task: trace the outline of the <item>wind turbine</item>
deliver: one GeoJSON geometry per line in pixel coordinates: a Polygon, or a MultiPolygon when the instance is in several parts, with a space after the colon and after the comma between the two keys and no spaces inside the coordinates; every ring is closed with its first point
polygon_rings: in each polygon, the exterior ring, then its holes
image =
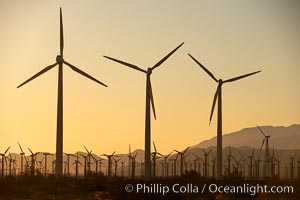
{"type": "Polygon", "coordinates": [[[2,157],[2,175],[1,173],[2,177],[3,179],[4,177],[4,162],[6,162],[5,156],[7,152],[10,148],[9,146],[4,153],[0,153],[0,154],[2,157]]]}
{"type": "MultiPolygon", "coordinates": [[[[200,157],[194,153],[192,153],[194,156],[195,157],[194,162],[194,170],[198,172],[199,174],[200,176],[201,174],[201,166],[200,159],[203,163],[203,170],[204,168],[204,160],[200,157]],[[197,166],[197,171],[196,169],[197,166]],[[198,165],[197,163],[198,161],[198,165]]],[[[203,173],[204,175],[204,170],[203,173]]]]}
{"type": "Polygon", "coordinates": [[[98,169],[99,163],[104,159],[100,158],[98,161],[97,158],[95,158],[91,153],[91,156],[95,163],[95,173],[97,177],[98,173],[98,169]]]}
{"type": "Polygon", "coordinates": [[[157,151],[154,141],[153,142],[154,150],[156,151],[152,152],[152,157],[153,171],[152,175],[155,177],[156,175],[156,159],[160,158],[156,156],[158,155],[156,154],[162,155],[158,152],[157,151]]]}
{"type": "Polygon", "coordinates": [[[164,165],[165,169],[164,172],[165,172],[164,176],[168,177],[169,173],[168,174],[169,170],[169,163],[167,161],[168,157],[174,152],[172,150],[168,155],[164,156],[165,155],[160,155],[163,157],[164,161],[164,165]]]}
{"type": "Polygon", "coordinates": [[[48,155],[54,155],[52,153],[46,152],[41,152],[42,155],[43,153],[45,160],[44,158],[44,163],[45,167],[44,165],[45,170],[44,174],[46,177],[47,173],[47,159],[48,155]]]}
{"type": "Polygon", "coordinates": [[[44,156],[40,161],[36,160],[36,163],[38,167],[37,170],[38,168],[37,172],[38,170],[38,174],[42,174],[42,172],[43,164],[44,156]]]}
{"type": "Polygon", "coordinates": [[[183,169],[184,159],[184,155],[187,151],[189,148],[188,146],[184,151],[180,152],[182,151],[174,150],[175,151],[176,151],[180,157],[180,176],[184,175],[183,174],[183,169]]]}
{"type": "Polygon", "coordinates": [[[217,100],[218,98],[218,109],[217,128],[217,179],[220,179],[222,175],[222,85],[225,83],[233,82],[238,80],[255,74],[260,72],[262,71],[258,71],[239,76],[232,78],[228,79],[224,81],[221,79],[218,80],[214,75],[197,60],[192,56],[193,55],[188,54],[210,77],[216,82],[218,82],[218,86],[214,96],[211,112],[209,122],[210,125],[212,118],[215,106],[217,100]]]}
{"type": "Polygon", "coordinates": [[[257,127],[261,133],[262,133],[264,137],[261,148],[263,147],[265,141],[266,143],[265,148],[264,163],[263,170],[263,174],[265,178],[268,177],[270,177],[270,168],[269,164],[270,160],[269,145],[269,141],[270,135],[266,135],[258,125],[257,127]]]}
{"type": "Polygon", "coordinates": [[[63,55],[64,42],[63,31],[62,9],[60,7],[60,55],[57,55],[56,60],[57,61],[53,64],[48,66],[27,80],[21,84],[16,88],[18,88],[24,85],[32,80],[36,78],[53,68],[58,65],[58,91],[57,112],[57,125],[56,146],[56,160],[55,175],[57,176],[61,176],[62,174],[63,160],[63,64],[67,65],[68,66],[73,70],[78,73],[106,87],[108,86],[106,85],[73,65],[64,60],[63,55]]]}
{"type": "Polygon", "coordinates": [[[254,153],[254,149],[253,147],[252,153],[249,157],[248,155],[249,161],[249,178],[252,179],[253,179],[253,165],[254,153]]]}
{"type": "Polygon", "coordinates": [[[132,157],[132,171],[131,176],[133,180],[135,177],[136,165],[137,161],[136,163],[136,157],[138,152],[136,152],[132,157]]]}
{"type": "Polygon", "coordinates": [[[117,176],[118,162],[122,159],[120,158],[116,160],[113,156],[113,158],[115,165],[115,176],[117,176]]]}
{"type": "Polygon", "coordinates": [[[35,167],[35,158],[39,152],[33,153],[33,151],[29,148],[28,148],[31,153],[30,158],[31,156],[31,170],[30,171],[32,177],[34,175],[35,167]]]}
{"type": "Polygon", "coordinates": [[[20,155],[21,159],[21,174],[24,174],[23,168],[24,164],[23,165],[24,161],[23,159],[25,154],[19,142],[18,141],[18,145],[21,151],[20,155]]]}
{"type": "Polygon", "coordinates": [[[88,154],[87,153],[88,159],[87,161],[89,162],[87,162],[88,174],[90,174],[91,165],[90,167],[91,163],[91,158],[90,160],[92,151],[93,150],[89,151],[84,145],[84,147],[88,154]]]}
{"type": "Polygon", "coordinates": [[[213,153],[212,151],[212,153],[213,157],[211,161],[212,163],[212,177],[215,178],[216,176],[216,157],[213,153]]]}
{"type": "Polygon", "coordinates": [[[146,103],[145,124],[145,178],[148,179],[151,175],[151,119],[150,114],[151,116],[150,109],[150,104],[152,105],[153,115],[154,113],[154,117],[156,120],[156,115],[155,110],[154,101],[151,83],[150,76],[151,78],[152,71],[158,67],[170,57],[177,49],[181,47],[184,43],[181,43],[181,44],[168,54],[162,59],[152,67],[150,67],[146,70],[142,69],[139,67],[135,65],[116,59],[111,57],[105,56],[104,57],[111,60],[136,70],[142,72],[146,74],[146,103]]]}
{"type": "Polygon", "coordinates": [[[84,158],[84,177],[86,177],[87,173],[87,158],[89,157],[83,154],[79,154],[84,158]]]}
{"type": "Polygon", "coordinates": [[[108,160],[108,177],[112,176],[111,175],[111,167],[112,163],[111,160],[115,153],[114,151],[113,153],[109,155],[108,154],[104,154],[104,153],[100,156],[106,156],[108,160]]]}
{"type": "Polygon", "coordinates": [[[205,150],[201,149],[203,151],[204,159],[204,177],[207,178],[209,174],[208,171],[208,166],[209,162],[208,157],[212,150],[212,149],[207,152],[205,150]]]}
{"type": "Polygon", "coordinates": [[[82,165],[80,161],[79,162],[79,157],[77,152],[77,154],[76,159],[73,164],[75,164],[75,174],[76,180],[78,177],[78,164],[82,165]]]}
{"type": "Polygon", "coordinates": [[[65,154],[67,157],[67,175],[70,176],[70,156],[77,157],[75,155],[68,153],[62,153],[65,154]]]}
{"type": "Polygon", "coordinates": [[[239,177],[239,173],[240,175],[239,170],[241,164],[240,163],[242,159],[241,157],[238,161],[233,155],[232,157],[233,159],[236,163],[236,176],[239,177]]]}
{"type": "Polygon", "coordinates": [[[228,173],[227,171],[228,174],[228,178],[230,176],[231,172],[231,160],[232,156],[231,151],[231,147],[229,144],[229,154],[227,155],[227,159],[228,165],[227,163],[228,167],[227,166],[228,173]]]}
{"type": "Polygon", "coordinates": [[[130,177],[131,169],[131,160],[132,158],[131,147],[129,143],[129,147],[128,160],[128,177],[130,177]]]}

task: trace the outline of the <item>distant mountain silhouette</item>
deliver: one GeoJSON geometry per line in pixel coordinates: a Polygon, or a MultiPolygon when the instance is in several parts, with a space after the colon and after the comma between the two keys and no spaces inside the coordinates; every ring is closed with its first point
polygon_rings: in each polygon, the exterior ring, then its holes
{"type": "MultiPolygon", "coordinates": [[[[281,126],[261,126],[262,129],[266,134],[271,136],[269,142],[270,140],[270,148],[274,147],[277,149],[300,149],[300,124],[296,124],[287,127],[281,126]]],[[[260,148],[263,138],[263,136],[255,126],[250,128],[246,128],[239,131],[223,135],[223,148],[229,145],[236,147],[243,147],[247,146],[249,147],[260,148]]],[[[203,141],[196,145],[190,148],[207,148],[211,146],[216,146],[216,137],[211,138],[211,139],[203,141]]]]}

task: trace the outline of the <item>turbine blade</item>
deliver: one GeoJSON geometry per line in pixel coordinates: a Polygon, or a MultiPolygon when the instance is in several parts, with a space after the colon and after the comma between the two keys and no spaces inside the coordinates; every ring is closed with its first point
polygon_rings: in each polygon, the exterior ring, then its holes
{"type": "Polygon", "coordinates": [[[156,120],[156,111],[155,110],[154,99],[152,90],[151,81],[149,77],[149,81],[150,93],[150,100],[152,107],[153,112],[155,120],[156,120]]]}
{"type": "Polygon", "coordinates": [[[206,154],[207,154],[205,150],[201,149],[205,155],[206,154]]]}
{"type": "Polygon", "coordinates": [[[212,107],[210,115],[209,124],[211,123],[214,110],[217,98],[218,98],[219,90],[220,87],[222,87],[218,85],[217,89],[214,96],[212,107]]]}
{"type": "Polygon", "coordinates": [[[71,69],[84,76],[104,86],[107,87],[107,85],[106,85],[93,77],[83,71],[76,67],[65,61],[63,62],[71,68],[71,69]]]}
{"type": "Polygon", "coordinates": [[[183,154],[185,154],[190,147],[188,147],[184,150],[183,154]]]}
{"type": "Polygon", "coordinates": [[[172,150],[167,156],[167,159],[173,152],[172,150]]]}
{"type": "Polygon", "coordinates": [[[174,152],[181,153],[181,152],[177,150],[173,150],[176,151],[174,152]]]}
{"type": "Polygon", "coordinates": [[[214,81],[218,82],[217,78],[205,67],[196,59],[190,54],[187,54],[203,69],[213,80],[216,80],[214,81]]]}
{"type": "Polygon", "coordinates": [[[9,146],[4,153],[4,156],[10,148],[10,146],[9,146]]]}
{"type": "Polygon", "coordinates": [[[34,79],[46,72],[51,69],[57,65],[57,63],[54,64],[49,66],[48,66],[33,76],[18,86],[16,87],[18,88],[29,82],[34,79]]]}
{"type": "Polygon", "coordinates": [[[35,154],[30,150],[32,149],[28,148],[32,155],[35,154]]]}
{"type": "Polygon", "coordinates": [[[106,56],[102,56],[104,57],[111,60],[124,65],[134,69],[142,72],[147,73],[147,71],[142,69],[135,65],[122,61],[111,57],[106,56]]]}
{"type": "Polygon", "coordinates": [[[19,142],[18,141],[18,145],[22,153],[24,153],[24,151],[23,151],[21,146],[19,142]]]}
{"type": "Polygon", "coordinates": [[[259,126],[257,126],[257,127],[264,136],[265,137],[267,136],[265,134],[259,126]]]}
{"type": "Polygon", "coordinates": [[[257,71],[255,72],[254,72],[243,75],[233,78],[223,81],[223,83],[236,81],[237,80],[250,76],[260,72],[262,71],[257,71]]]}
{"type": "Polygon", "coordinates": [[[176,51],[184,44],[184,42],[182,43],[173,50],[163,58],[157,63],[152,67],[152,71],[153,70],[158,67],[164,62],[176,51]]]}
{"type": "Polygon", "coordinates": [[[87,148],[83,145],[88,154],[90,153],[87,148]]]}
{"type": "Polygon", "coordinates": [[[62,10],[60,7],[60,54],[62,57],[63,53],[64,43],[63,28],[63,23],[62,14],[62,10]]]}
{"type": "Polygon", "coordinates": [[[154,142],[153,140],[153,144],[155,151],[156,153],[157,151],[157,150],[154,142]]]}

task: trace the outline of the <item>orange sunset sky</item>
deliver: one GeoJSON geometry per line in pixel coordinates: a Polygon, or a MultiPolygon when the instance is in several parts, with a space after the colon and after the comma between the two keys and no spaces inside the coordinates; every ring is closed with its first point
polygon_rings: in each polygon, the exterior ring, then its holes
{"type": "Polygon", "coordinates": [[[120,153],[127,153],[129,144],[134,148],[144,149],[145,86],[146,75],[101,57],[106,55],[136,64],[144,69],[153,65],[182,42],[186,43],[162,65],[153,72],[152,81],[157,120],[152,119],[152,139],[161,153],[166,154],[175,148],[179,150],[216,136],[216,111],[210,127],[208,122],[212,101],[217,85],[207,74],[188,57],[187,53],[191,54],[205,65],[216,77],[225,79],[259,70],[263,72],[233,83],[226,84],[223,88],[223,134],[258,125],[288,125],[300,123],[299,88],[300,62],[300,5],[299,1],[260,0],[204,1],[195,0],[185,1],[178,0],[152,1],[130,0],[114,1],[92,0],[85,1],[73,0],[56,1],[20,0],[0,0],[0,89],[1,93],[0,104],[0,152],[11,146],[10,152],[19,152],[17,141],[22,144],[28,154],[27,146],[34,151],[55,151],[57,90],[57,67],[17,90],[18,85],[48,65],[53,64],[59,52],[59,7],[62,6],[64,26],[64,56],[65,60],[110,86],[106,89],[64,66],[64,152],[74,153],[85,145],[95,153],[110,153],[115,150],[120,153]]]}

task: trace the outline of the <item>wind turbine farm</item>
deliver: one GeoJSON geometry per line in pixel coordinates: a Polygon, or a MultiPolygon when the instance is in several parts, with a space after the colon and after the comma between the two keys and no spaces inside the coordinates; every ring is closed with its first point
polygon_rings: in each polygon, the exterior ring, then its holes
{"type": "Polygon", "coordinates": [[[67,2],[24,3],[16,4],[5,2],[0,3],[3,10],[0,14],[0,25],[4,27],[0,41],[4,48],[0,48],[0,85],[2,93],[0,100],[0,131],[2,135],[0,142],[0,199],[103,199],[242,199],[246,198],[261,199],[298,199],[300,194],[297,190],[300,184],[300,149],[299,94],[297,86],[300,62],[295,52],[299,52],[297,32],[300,3],[276,3],[272,6],[257,1],[243,5],[220,2],[217,6],[209,2],[180,2],[169,4],[165,2],[140,2],[134,8],[132,2],[108,2],[103,3],[97,2],[71,4],[67,2]],[[115,64],[120,64],[146,75],[139,76],[115,64]],[[83,81],[72,75],[73,71],[94,82],[83,81]],[[265,191],[248,189],[265,185],[265,191]],[[221,191],[221,185],[232,189],[228,192],[221,191]],[[242,187],[242,192],[236,193],[232,190],[242,187]],[[41,70],[38,66],[52,63],[41,70]],[[56,55],[54,63],[49,55],[56,55]],[[271,188],[275,188],[277,192],[267,192],[271,188]],[[213,81],[207,81],[206,73],[213,81]],[[105,84],[101,81],[100,77],[105,77],[105,84]],[[222,78],[217,78],[216,74],[222,74],[222,78]],[[231,74],[242,74],[233,78],[231,74]],[[218,112],[214,117],[215,106],[218,112]],[[106,87],[105,92],[99,85],[106,87]]]}

